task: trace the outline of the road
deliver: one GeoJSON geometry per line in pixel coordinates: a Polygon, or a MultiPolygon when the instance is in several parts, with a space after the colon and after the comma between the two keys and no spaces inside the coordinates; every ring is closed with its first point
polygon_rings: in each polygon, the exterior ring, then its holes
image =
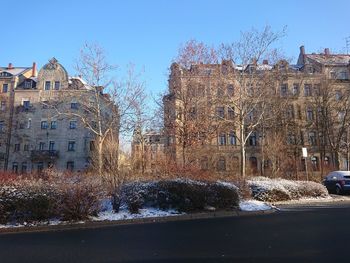
{"type": "Polygon", "coordinates": [[[12,234],[0,234],[0,263],[15,262],[85,262],[230,262],[341,262],[349,262],[350,212],[350,206],[306,208],[300,211],[293,209],[265,215],[207,219],[131,225],[123,225],[93,229],[69,230],[54,232],[22,233],[12,234]]]}

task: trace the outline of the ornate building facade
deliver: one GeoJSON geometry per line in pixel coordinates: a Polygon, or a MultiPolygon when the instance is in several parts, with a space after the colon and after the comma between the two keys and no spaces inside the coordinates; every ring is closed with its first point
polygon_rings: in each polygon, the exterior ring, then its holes
{"type": "Polygon", "coordinates": [[[349,164],[350,80],[350,54],[331,54],[328,48],[319,54],[307,54],[301,45],[297,64],[290,64],[284,59],[271,66],[265,59],[260,65],[255,61],[248,65],[236,65],[231,61],[223,61],[219,64],[196,64],[187,69],[175,63],[171,66],[169,81],[169,93],[164,98],[165,151],[168,157],[178,163],[195,163],[204,170],[211,170],[226,174],[239,173],[241,155],[240,144],[244,137],[247,167],[252,174],[275,173],[277,168],[282,169],[284,174],[303,174],[307,163],[310,173],[318,175],[333,169],[349,169],[349,164]],[[242,85],[250,101],[259,100],[251,111],[241,116],[236,108],[245,106],[236,104],[242,101],[242,85]],[[302,158],[302,147],[308,148],[308,158],[302,158]],[[240,118],[244,118],[244,127],[240,129],[239,124],[243,122],[240,118]],[[259,90],[265,90],[264,94],[259,90]]]}
{"type": "Polygon", "coordinates": [[[58,170],[82,171],[88,167],[90,162],[90,155],[94,145],[94,137],[90,130],[80,121],[79,114],[86,111],[79,100],[83,95],[88,98],[94,98],[93,89],[79,77],[69,77],[66,69],[53,58],[37,72],[35,62],[32,67],[22,68],[10,66],[0,68],[0,92],[1,104],[0,127],[2,135],[0,149],[0,169],[20,173],[34,172],[53,167],[58,170]]]}

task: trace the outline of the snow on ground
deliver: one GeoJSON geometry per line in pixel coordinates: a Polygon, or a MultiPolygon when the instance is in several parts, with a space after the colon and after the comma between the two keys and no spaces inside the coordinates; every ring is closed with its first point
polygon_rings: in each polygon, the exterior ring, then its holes
{"type": "Polygon", "coordinates": [[[132,214],[128,211],[126,209],[122,209],[117,213],[116,213],[111,210],[109,210],[102,212],[101,211],[97,217],[93,217],[92,220],[97,221],[102,221],[106,220],[111,221],[129,219],[143,218],[156,217],[163,217],[179,215],[182,214],[174,210],[169,210],[165,211],[154,208],[146,208],[144,209],[140,209],[139,213],[137,214],[132,214]]]}
{"type": "Polygon", "coordinates": [[[246,201],[241,201],[239,204],[240,210],[245,211],[258,211],[271,210],[273,207],[263,202],[255,200],[244,200],[246,201]]]}

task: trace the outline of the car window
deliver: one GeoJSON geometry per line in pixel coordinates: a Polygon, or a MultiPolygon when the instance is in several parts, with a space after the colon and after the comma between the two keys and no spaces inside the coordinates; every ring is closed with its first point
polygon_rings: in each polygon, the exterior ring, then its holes
{"type": "Polygon", "coordinates": [[[346,175],[348,176],[344,176],[345,179],[350,179],[350,176],[346,175]]]}

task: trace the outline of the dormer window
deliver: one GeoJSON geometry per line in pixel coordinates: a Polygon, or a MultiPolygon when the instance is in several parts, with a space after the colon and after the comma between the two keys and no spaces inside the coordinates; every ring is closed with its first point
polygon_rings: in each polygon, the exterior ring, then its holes
{"type": "Polygon", "coordinates": [[[26,80],[24,84],[24,89],[31,89],[32,87],[32,81],[30,80],[26,80]]]}
{"type": "Polygon", "coordinates": [[[49,81],[45,81],[45,85],[44,89],[46,90],[50,90],[51,88],[51,82],[49,81]]]}
{"type": "Polygon", "coordinates": [[[10,77],[13,75],[7,72],[1,72],[0,75],[0,77],[10,77]]]}
{"type": "Polygon", "coordinates": [[[54,85],[54,89],[57,90],[61,89],[60,88],[60,82],[59,81],[55,81],[54,85]]]}

